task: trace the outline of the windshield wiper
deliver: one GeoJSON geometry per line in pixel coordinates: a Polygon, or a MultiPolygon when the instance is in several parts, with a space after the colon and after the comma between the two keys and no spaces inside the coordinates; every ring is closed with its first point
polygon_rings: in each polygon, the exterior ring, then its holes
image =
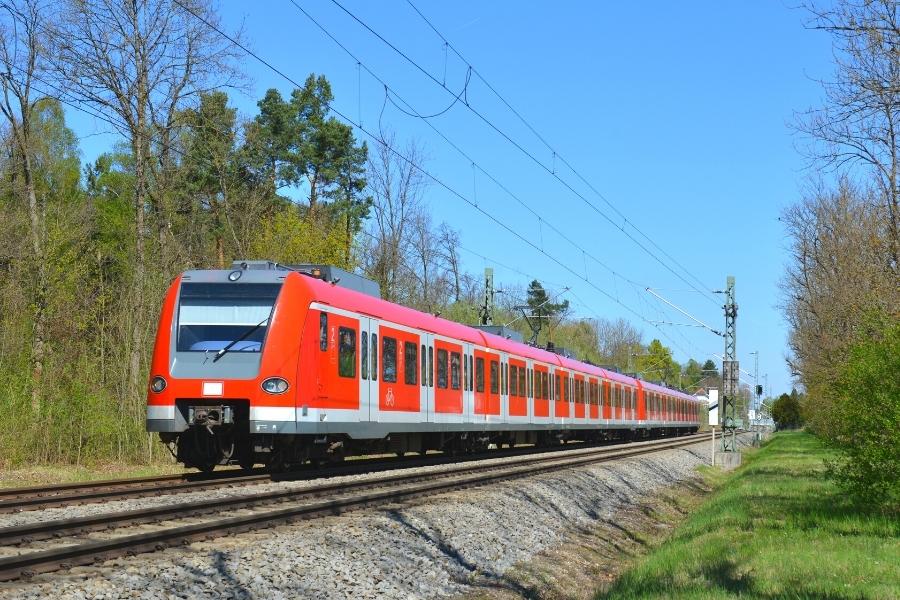
{"type": "Polygon", "coordinates": [[[265,324],[266,324],[269,319],[268,316],[266,319],[248,329],[245,333],[235,340],[231,342],[217,352],[212,361],[216,362],[238,343],[246,339],[265,324]]]}

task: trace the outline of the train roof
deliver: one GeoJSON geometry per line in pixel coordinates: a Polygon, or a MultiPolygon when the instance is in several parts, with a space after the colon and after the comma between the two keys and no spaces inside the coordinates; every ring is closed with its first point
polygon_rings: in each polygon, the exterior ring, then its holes
{"type": "MultiPolygon", "coordinates": [[[[532,346],[449,320],[436,315],[415,310],[354,289],[276,264],[269,263],[273,267],[252,269],[246,272],[247,277],[242,280],[279,282],[291,278],[295,278],[310,289],[312,297],[316,301],[444,336],[462,340],[482,347],[523,356],[542,363],[554,365],[567,370],[575,370],[626,385],[637,385],[639,381],[644,389],[691,399],[690,395],[583,362],[540,348],[532,346]]],[[[190,281],[222,281],[232,270],[194,270],[184,273],[183,279],[190,281]]]]}

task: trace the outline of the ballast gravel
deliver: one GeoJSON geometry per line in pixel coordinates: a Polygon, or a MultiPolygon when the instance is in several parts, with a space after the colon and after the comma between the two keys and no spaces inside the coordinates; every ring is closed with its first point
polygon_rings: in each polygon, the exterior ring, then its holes
{"type": "MultiPolygon", "coordinates": [[[[470,583],[487,579],[502,583],[505,570],[552,546],[563,544],[571,529],[589,527],[601,520],[614,521],[616,512],[651,492],[695,478],[697,465],[709,462],[709,440],[680,449],[572,469],[413,500],[408,503],[391,505],[192,544],[186,547],[111,561],[95,566],[39,576],[32,581],[0,584],[0,598],[324,598],[423,598],[444,597],[471,591],[470,583]]],[[[315,482],[283,482],[245,488],[233,488],[6,515],[0,521],[0,526],[113,511],[228,495],[245,495],[269,488],[314,486],[315,482]]]]}

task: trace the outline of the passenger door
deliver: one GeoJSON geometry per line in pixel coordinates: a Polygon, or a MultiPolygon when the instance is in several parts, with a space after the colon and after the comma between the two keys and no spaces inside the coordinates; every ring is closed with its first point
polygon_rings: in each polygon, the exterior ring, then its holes
{"type": "Polygon", "coordinates": [[[359,407],[360,421],[378,421],[378,413],[379,383],[378,378],[378,345],[380,341],[378,336],[379,322],[376,318],[361,317],[360,322],[360,403],[359,407]]]}

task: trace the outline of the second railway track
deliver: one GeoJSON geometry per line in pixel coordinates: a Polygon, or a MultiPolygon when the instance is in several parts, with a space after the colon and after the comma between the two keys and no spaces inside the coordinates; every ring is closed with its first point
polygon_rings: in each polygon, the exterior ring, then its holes
{"type": "Polygon", "coordinates": [[[680,438],[601,448],[583,448],[569,452],[520,456],[516,460],[500,463],[465,463],[438,471],[390,474],[351,481],[325,483],[306,488],[270,491],[255,494],[213,499],[142,509],[0,528],[0,546],[17,546],[18,554],[0,558],[0,581],[7,581],[137,553],[150,552],[196,541],[379,505],[483,484],[687,446],[709,439],[704,433],[680,438]],[[21,545],[54,538],[76,538],[90,533],[145,524],[198,518],[202,521],[107,538],[82,540],[48,549],[35,550],[23,549],[21,545]],[[229,512],[241,511],[249,513],[222,517],[229,512]],[[287,506],[271,507],[280,503],[291,503],[287,506]]]}

